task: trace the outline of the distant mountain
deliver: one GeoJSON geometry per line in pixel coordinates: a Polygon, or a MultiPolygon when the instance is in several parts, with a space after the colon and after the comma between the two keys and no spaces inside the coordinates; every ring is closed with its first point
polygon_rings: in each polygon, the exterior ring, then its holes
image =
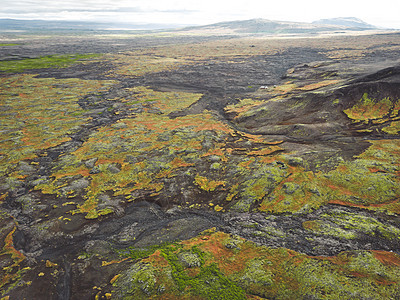
{"type": "Polygon", "coordinates": [[[239,21],[222,22],[209,25],[189,27],[183,29],[183,31],[200,31],[212,33],[212,32],[244,34],[314,34],[328,31],[329,32],[348,30],[360,30],[377,29],[375,27],[355,18],[338,18],[329,20],[338,20],[336,24],[327,22],[323,24],[323,20],[311,23],[299,22],[273,21],[265,19],[255,19],[239,21]],[[342,23],[338,22],[342,19],[342,23]]]}
{"type": "Polygon", "coordinates": [[[95,22],[73,21],[59,21],[37,20],[27,20],[5,19],[0,19],[0,31],[10,31],[14,30],[23,31],[69,31],[73,30],[84,31],[119,30],[146,30],[169,29],[180,27],[176,24],[146,24],[124,23],[117,23],[119,22],[111,23],[95,22]]]}
{"type": "Polygon", "coordinates": [[[377,27],[373,25],[369,24],[365,22],[360,19],[352,17],[341,17],[337,18],[323,19],[315,21],[314,20],[313,24],[317,24],[342,26],[350,28],[367,29],[376,29],[377,27]]]}
{"type": "Polygon", "coordinates": [[[317,34],[323,32],[331,32],[347,30],[353,31],[375,29],[377,28],[356,18],[337,18],[316,21],[312,23],[280,21],[273,21],[265,19],[255,19],[235,21],[223,22],[207,25],[186,27],[182,28],[182,25],[176,24],[148,24],[126,23],[112,22],[114,23],[73,21],[24,20],[6,19],[0,19],[0,32],[14,31],[37,32],[70,32],[79,31],[88,32],[92,31],[117,30],[166,31],[171,31],[183,33],[210,34],[220,35],[223,34],[231,35],[250,34],[266,34],[270,35],[279,34],[317,34]]]}

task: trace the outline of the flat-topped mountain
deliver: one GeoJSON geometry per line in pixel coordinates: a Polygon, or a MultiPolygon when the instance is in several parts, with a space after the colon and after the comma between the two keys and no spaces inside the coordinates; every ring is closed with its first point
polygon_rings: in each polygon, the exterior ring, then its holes
{"type": "Polygon", "coordinates": [[[312,24],[324,25],[345,26],[343,27],[362,29],[376,29],[377,27],[373,25],[367,23],[360,19],[352,17],[339,17],[337,18],[321,19],[313,22],[312,24]]]}
{"type": "Polygon", "coordinates": [[[184,28],[183,31],[197,31],[220,32],[226,32],[224,33],[233,32],[239,34],[254,34],[258,33],[271,34],[292,34],[307,33],[312,34],[329,31],[334,32],[340,30],[360,30],[377,29],[376,27],[356,18],[340,18],[321,20],[312,23],[300,22],[276,21],[258,18],[260,19],[256,19],[233,21],[223,22],[202,26],[196,26],[184,28]]]}

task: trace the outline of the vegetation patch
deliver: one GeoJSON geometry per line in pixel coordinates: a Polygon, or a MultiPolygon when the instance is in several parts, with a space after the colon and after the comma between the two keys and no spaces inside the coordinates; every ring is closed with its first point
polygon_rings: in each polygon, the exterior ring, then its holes
{"type": "Polygon", "coordinates": [[[347,299],[376,297],[391,298],[397,295],[400,285],[399,278],[400,272],[398,268],[400,260],[399,256],[391,252],[379,251],[360,251],[344,252],[332,257],[312,257],[283,248],[273,249],[257,245],[239,238],[233,238],[227,234],[210,230],[195,238],[168,246],[162,246],[152,254],[131,267],[115,281],[113,295],[135,296],[139,299],[150,297],[154,299],[164,299],[173,294],[175,298],[188,297],[202,299],[247,299],[255,296],[296,299],[307,295],[314,298],[347,299]],[[191,262],[194,258],[195,262],[188,264],[183,257],[189,257],[191,262]]]}
{"type": "Polygon", "coordinates": [[[85,81],[74,79],[38,79],[31,75],[14,75],[16,76],[5,77],[0,79],[2,106],[0,113],[0,129],[2,133],[0,140],[0,175],[15,179],[22,180],[37,169],[35,162],[30,163],[25,161],[33,160],[39,156],[47,156],[45,150],[54,147],[71,140],[69,135],[78,131],[82,125],[89,121],[89,117],[74,114],[83,112],[78,103],[79,98],[91,92],[108,90],[113,81],[85,81]]]}
{"type": "Polygon", "coordinates": [[[388,211],[398,213],[399,209],[398,198],[400,194],[398,172],[400,167],[398,159],[400,153],[398,140],[380,140],[371,141],[372,145],[353,162],[343,162],[334,170],[327,172],[306,172],[302,166],[289,166],[288,176],[281,181],[261,203],[259,210],[275,212],[289,212],[306,211],[317,208],[326,203],[331,203],[361,207],[376,210],[388,211]]]}
{"type": "Polygon", "coordinates": [[[381,119],[389,115],[390,112],[393,108],[393,103],[389,98],[385,98],[381,100],[377,100],[375,99],[369,98],[367,93],[364,93],[362,98],[360,99],[358,103],[351,108],[344,110],[344,112],[348,117],[356,122],[363,122],[367,123],[371,120],[381,119]]]}
{"type": "Polygon", "coordinates": [[[71,55],[52,55],[35,58],[24,59],[4,61],[0,61],[0,71],[7,72],[17,73],[32,69],[53,68],[64,68],[76,63],[92,58],[100,56],[97,54],[75,54],[71,55]]]}

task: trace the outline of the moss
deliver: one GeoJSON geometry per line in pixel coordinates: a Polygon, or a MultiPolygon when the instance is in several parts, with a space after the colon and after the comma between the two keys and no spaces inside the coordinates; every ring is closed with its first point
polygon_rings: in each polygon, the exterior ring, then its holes
{"type": "Polygon", "coordinates": [[[7,226],[1,230],[1,234],[4,235],[4,230],[5,232],[10,231],[5,235],[4,242],[3,240],[4,246],[0,252],[0,256],[4,263],[3,267],[0,273],[0,292],[3,296],[7,291],[17,285],[23,274],[27,269],[22,268],[21,263],[25,260],[25,256],[22,253],[15,249],[13,241],[13,236],[16,230],[16,227],[14,227],[9,231],[8,226],[7,226]]]}
{"type": "Polygon", "coordinates": [[[371,141],[371,146],[353,161],[349,162],[338,160],[338,167],[328,172],[306,172],[301,165],[293,165],[288,161],[289,168],[285,176],[280,183],[273,185],[272,190],[264,196],[259,209],[263,211],[276,212],[306,212],[329,202],[337,204],[354,206],[377,210],[396,212],[400,211],[400,205],[397,199],[400,194],[399,178],[397,174],[400,168],[397,158],[400,154],[399,142],[395,140],[371,141]]]}
{"type": "Polygon", "coordinates": [[[231,105],[226,106],[224,109],[227,113],[233,113],[237,114],[237,117],[242,114],[246,112],[250,109],[263,103],[263,101],[253,100],[255,99],[250,99],[246,98],[248,99],[241,99],[240,98],[239,103],[231,105]]]}
{"type": "Polygon", "coordinates": [[[82,60],[97,57],[100,55],[96,54],[73,54],[71,55],[52,55],[35,58],[17,60],[5,61],[0,61],[0,71],[7,72],[22,72],[29,69],[52,68],[56,67],[59,68],[64,68],[69,66],[82,60]]]}
{"type": "Polygon", "coordinates": [[[278,228],[271,226],[262,226],[261,228],[260,226],[260,231],[265,234],[265,236],[273,238],[275,237],[284,238],[286,237],[286,233],[278,228]]]}
{"type": "Polygon", "coordinates": [[[263,290],[265,290],[265,287],[271,286],[273,283],[273,273],[269,270],[265,268],[264,264],[268,265],[269,261],[266,261],[262,259],[257,258],[247,262],[246,267],[242,275],[239,276],[238,280],[241,286],[242,286],[246,289],[252,288],[255,289],[255,286],[260,286],[260,293],[264,295],[263,290]]]}
{"type": "Polygon", "coordinates": [[[258,167],[250,173],[245,168],[241,168],[241,171],[247,175],[245,181],[240,186],[241,191],[237,195],[237,201],[233,204],[232,209],[238,211],[249,211],[252,205],[257,202],[262,200],[273,191],[288,174],[286,164],[274,162],[269,164],[260,164],[257,162],[256,164],[258,167]]]}
{"type": "Polygon", "coordinates": [[[208,178],[198,175],[195,176],[194,182],[202,189],[209,192],[213,191],[220,186],[225,186],[225,181],[219,181],[209,180],[208,178]]]}
{"type": "MultiPolygon", "coordinates": [[[[322,81],[306,85],[303,86],[298,88],[298,90],[305,91],[309,91],[332,85],[336,84],[340,82],[340,80],[324,80],[322,81]]],[[[332,103],[336,104],[335,102],[332,103]]]]}
{"type": "Polygon", "coordinates": [[[0,123],[0,128],[3,132],[0,144],[2,158],[0,165],[0,174],[5,172],[20,161],[36,158],[38,152],[61,144],[71,140],[67,135],[78,131],[80,126],[88,121],[89,117],[76,117],[71,114],[82,111],[77,102],[79,98],[92,91],[107,89],[108,84],[112,84],[112,81],[83,81],[75,79],[58,80],[54,79],[40,79],[30,75],[14,75],[16,76],[5,77],[0,80],[0,86],[4,87],[2,96],[3,104],[7,109],[0,111],[0,117],[4,122],[0,123]],[[61,87],[61,83],[69,89],[61,87]]]}
{"type": "Polygon", "coordinates": [[[375,204],[378,205],[392,201],[397,198],[400,193],[400,188],[397,173],[399,169],[398,164],[394,163],[393,158],[397,153],[399,146],[397,141],[374,141],[372,146],[368,149],[356,160],[352,162],[342,163],[336,170],[329,172],[327,178],[322,180],[331,191],[329,196],[338,201],[345,201],[359,205],[370,206],[375,204]]]}
{"type": "Polygon", "coordinates": [[[325,299],[355,299],[391,298],[399,292],[399,286],[395,277],[400,271],[396,268],[387,268],[375,258],[371,252],[357,252],[353,253],[343,253],[339,255],[335,262],[341,263],[336,265],[328,261],[311,259],[304,260],[298,267],[290,269],[300,284],[300,288],[293,296],[311,297],[318,298],[324,296],[325,299]],[[386,284],[389,282],[393,284],[386,284]]]}
{"type": "Polygon", "coordinates": [[[385,127],[381,130],[384,132],[389,134],[394,135],[398,134],[400,131],[400,121],[394,121],[390,123],[390,126],[385,127]]]}
{"type": "Polygon", "coordinates": [[[315,174],[311,172],[305,172],[302,167],[291,167],[290,170],[292,173],[281,180],[273,191],[268,197],[264,199],[260,206],[260,210],[266,211],[285,212],[300,212],[319,207],[321,205],[327,201],[319,192],[319,186],[315,174]]]}
{"type": "Polygon", "coordinates": [[[303,227],[309,230],[311,230],[319,234],[329,235],[342,238],[351,239],[361,235],[368,235],[373,237],[377,237],[389,239],[400,239],[400,230],[393,226],[381,222],[374,218],[361,215],[340,210],[332,210],[331,212],[324,214],[317,220],[304,222],[303,227]]]}
{"type": "Polygon", "coordinates": [[[240,250],[240,246],[243,242],[244,241],[236,236],[234,237],[229,236],[229,237],[224,240],[222,244],[227,248],[229,249],[240,250]]]}
{"type": "Polygon", "coordinates": [[[126,287],[122,291],[128,291],[132,295],[132,290],[140,291],[141,295],[145,295],[140,285],[145,283],[153,287],[151,296],[155,299],[162,299],[168,295],[177,299],[181,297],[205,299],[244,299],[256,296],[277,299],[323,298],[330,299],[367,299],[371,298],[394,299],[400,290],[399,272],[400,257],[393,253],[382,251],[360,251],[344,252],[332,257],[312,257],[283,248],[274,249],[256,245],[239,237],[233,237],[222,232],[208,231],[193,239],[181,242],[173,246],[161,248],[139,263],[135,264],[133,276],[121,275],[113,286],[120,289],[115,293],[121,297],[128,294],[121,293],[121,284],[115,284],[126,282],[126,287]],[[196,263],[188,265],[183,258],[190,255],[190,261],[195,258],[196,263]],[[165,288],[162,295],[158,291],[161,286],[165,288]],[[128,283],[128,278],[133,279],[128,283]]]}
{"type": "Polygon", "coordinates": [[[361,121],[366,123],[370,120],[380,119],[388,115],[390,111],[393,107],[393,103],[389,98],[385,98],[379,101],[378,100],[369,98],[367,93],[364,93],[362,97],[356,105],[351,108],[344,110],[344,113],[351,119],[355,121],[361,121]]]}
{"type": "MultiPolygon", "coordinates": [[[[208,147],[203,146],[204,140],[210,136],[214,139],[227,138],[229,133],[233,132],[227,125],[217,121],[209,112],[172,119],[164,115],[143,112],[130,119],[123,119],[116,123],[124,126],[106,126],[93,133],[85,143],[76,151],[72,153],[68,163],[61,161],[52,176],[55,180],[49,183],[43,183],[35,188],[47,193],[56,193],[63,197],[62,186],[70,175],[82,175],[91,181],[83,196],[86,202],[78,205],[74,213],[85,213],[87,218],[95,218],[111,211],[100,208],[107,203],[101,203],[99,196],[106,192],[111,192],[115,196],[127,196],[133,202],[135,192],[140,190],[153,197],[158,195],[164,190],[164,179],[173,177],[181,173],[181,169],[200,166],[201,157],[207,157],[216,153],[220,154],[220,165],[213,166],[222,168],[227,159],[226,152],[221,150],[222,143],[211,143],[208,147]],[[93,162],[90,166],[91,170],[87,166],[89,162],[93,162]],[[110,164],[119,168],[109,168],[110,164]]],[[[174,110],[186,107],[199,99],[200,94],[158,92],[142,87],[137,87],[128,91],[141,103],[145,102],[150,103],[149,109],[156,106],[162,113],[168,113],[174,110]],[[150,96],[152,101],[148,102],[150,96]]],[[[199,175],[193,180],[202,190],[213,191],[226,185],[225,181],[208,178],[199,175]]],[[[220,175],[215,172],[212,177],[220,175]]]]}
{"type": "Polygon", "coordinates": [[[312,231],[317,234],[333,236],[334,237],[340,238],[348,240],[357,238],[357,233],[354,232],[349,230],[344,229],[339,226],[337,226],[318,220],[314,220],[316,221],[307,221],[303,223],[303,227],[308,230],[312,231]]]}
{"type": "Polygon", "coordinates": [[[181,262],[184,263],[185,266],[189,268],[196,267],[200,267],[201,265],[201,260],[199,256],[195,253],[189,252],[180,252],[178,256],[181,262]]]}
{"type": "Polygon", "coordinates": [[[148,297],[156,293],[156,285],[157,283],[154,269],[151,265],[142,263],[135,264],[124,273],[116,279],[114,280],[113,287],[117,289],[116,296],[122,299],[148,299],[148,297]]]}

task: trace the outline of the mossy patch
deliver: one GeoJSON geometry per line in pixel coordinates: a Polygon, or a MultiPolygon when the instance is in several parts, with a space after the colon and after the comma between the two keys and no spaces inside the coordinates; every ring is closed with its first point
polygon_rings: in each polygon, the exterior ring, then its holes
{"type": "Polygon", "coordinates": [[[349,162],[342,161],[335,169],[328,172],[306,172],[302,166],[289,166],[286,177],[264,198],[260,206],[260,210],[275,212],[306,212],[327,203],[355,206],[376,210],[385,210],[397,213],[399,209],[398,197],[400,193],[399,179],[397,175],[400,167],[398,160],[400,153],[398,140],[378,140],[370,142],[373,144],[353,161],[349,162]]]}
{"type": "Polygon", "coordinates": [[[306,297],[334,299],[374,298],[377,296],[388,299],[396,297],[400,287],[399,274],[400,257],[393,253],[382,251],[358,251],[344,252],[332,257],[319,257],[309,256],[283,248],[273,249],[257,245],[239,238],[234,238],[222,232],[208,231],[195,238],[166,247],[161,247],[148,257],[131,267],[114,282],[115,294],[131,299],[134,292],[141,292],[136,296],[162,299],[171,295],[178,299],[184,297],[203,299],[246,299],[257,296],[281,299],[296,299],[306,297]],[[196,264],[188,265],[182,258],[185,254],[195,258],[196,264]]]}
{"type": "Polygon", "coordinates": [[[71,140],[68,135],[78,131],[81,125],[85,124],[90,119],[84,116],[76,117],[74,113],[83,111],[78,104],[78,99],[90,92],[106,90],[114,82],[110,81],[83,81],[75,79],[38,79],[31,75],[16,75],[0,79],[2,103],[2,108],[0,112],[2,136],[0,140],[0,160],[0,174],[5,174],[6,170],[21,161],[38,157],[38,152],[61,144],[71,140]]]}
{"type": "Polygon", "coordinates": [[[400,131],[400,121],[392,121],[389,126],[383,128],[382,131],[389,134],[393,135],[397,135],[400,131]]]}
{"type": "Polygon", "coordinates": [[[368,123],[368,121],[373,120],[381,119],[388,115],[393,107],[393,103],[389,98],[385,98],[380,100],[369,98],[368,94],[364,93],[362,97],[357,104],[356,104],[351,108],[344,110],[344,112],[351,120],[358,121],[368,123]]]}
{"type": "Polygon", "coordinates": [[[0,64],[0,71],[17,73],[32,69],[53,68],[64,68],[69,66],[80,61],[100,56],[97,54],[73,54],[71,55],[52,55],[35,58],[23,59],[19,60],[1,61],[0,64]]]}

